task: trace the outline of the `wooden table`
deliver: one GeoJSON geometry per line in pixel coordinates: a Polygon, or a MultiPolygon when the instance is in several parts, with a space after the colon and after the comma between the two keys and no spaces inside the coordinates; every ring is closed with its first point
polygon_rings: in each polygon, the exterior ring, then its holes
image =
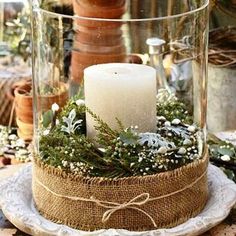
{"type": "MultiPolygon", "coordinates": [[[[206,233],[201,236],[236,236],[236,207],[235,205],[235,209],[233,209],[229,217],[222,223],[206,233]]],[[[28,235],[24,233],[19,230],[6,219],[1,210],[0,211],[0,236],[26,236],[28,235]]],[[[10,176],[22,167],[25,164],[20,164],[18,165],[14,165],[8,166],[2,169],[0,169],[0,181],[10,176]]]]}

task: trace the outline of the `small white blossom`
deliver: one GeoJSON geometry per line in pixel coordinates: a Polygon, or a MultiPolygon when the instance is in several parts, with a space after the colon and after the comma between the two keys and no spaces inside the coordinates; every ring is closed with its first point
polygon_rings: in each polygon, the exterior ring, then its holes
{"type": "Polygon", "coordinates": [[[156,118],[160,121],[166,121],[166,118],[163,116],[159,116],[156,118]]]}
{"type": "Polygon", "coordinates": [[[46,129],[48,130],[44,130],[43,133],[44,136],[48,135],[50,132],[50,130],[46,129]]]}
{"type": "Polygon", "coordinates": [[[185,139],[183,142],[183,145],[191,145],[192,143],[193,142],[189,139],[185,139]]]}
{"type": "Polygon", "coordinates": [[[18,139],[16,142],[16,146],[21,147],[25,147],[26,145],[24,140],[22,139],[18,139]]]}
{"type": "Polygon", "coordinates": [[[171,125],[172,124],[168,121],[167,121],[163,124],[167,127],[170,127],[171,125]]]}
{"type": "Polygon", "coordinates": [[[54,113],[55,112],[59,110],[59,105],[57,103],[53,103],[51,107],[51,109],[54,113]]]}
{"type": "Polygon", "coordinates": [[[130,165],[131,169],[135,164],[133,161],[130,165]]]}
{"type": "Polygon", "coordinates": [[[222,157],[221,155],[221,160],[226,161],[230,161],[230,156],[228,155],[223,155],[222,157]]]}
{"type": "Polygon", "coordinates": [[[64,168],[65,167],[68,165],[68,161],[66,161],[62,160],[62,164],[64,168]]]}
{"type": "Polygon", "coordinates": [[[10,136],[9,134],[9,140],[15,140],[13,141],[17,140],[17,136],[15,134],[11,134],[10,136]]]}
{"type": "Polygon", "coordinates": [[[188,131],[192,133],[194,133],[196,129],[195,126],[192,125],[188,127],[188,131]]]}
{"type": "Polygon", "coordinates": [[[141,157],[139,157],[138,161],[139,163],[142,162],[143,158],[141,157]]]}
{"type": "Polygon", "coordinates": [[[85,104],[85,101],[81,99],[77,99],[79,100],[76,100],[75,104],[76,102],[76,105],[80,106],[85,104]]]}
{"type": "Polygon", "coordinates": [[[25,149],[19,149],[18,152],[19,155],[27,155],[28,153],[29,152],[25,149]]]}
{"type": "Polygon", "coordinates": [[[188,151],[183,147],[182,147],[178,150],[178,154],[181,154],[182,155],[186,153],[188,151]]]}
{"type": "Polygon", "coordinates": [[[167,152],[167,148],[165,147],[160,147],[157,152],[159,154],[165,154],[167,152]]]}
{"type": "Polygon", "coordinates": [[[174,119],[174,121],[173,119],[171,123],[175,125],[177,125],[181,123],[182,122],[178,119],[174,119]]]}

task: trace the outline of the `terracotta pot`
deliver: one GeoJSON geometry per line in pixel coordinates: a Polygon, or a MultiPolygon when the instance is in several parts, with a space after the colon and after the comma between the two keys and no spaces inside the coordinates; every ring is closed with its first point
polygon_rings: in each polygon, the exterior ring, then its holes
{"type": "Polygon", "coordinates": [[[120,36],[114,35],[109,35],[97,34],[99,35],[90,34],[82,32],[77,32],[76,36],[75,37],[76,42],[77,40],[82,43],[86,43],[91,45],[114,46],[122,43],[123,40],[121,34],[120,36]]]}
{"type": "Polygon", "coordinates": [[[79,25],[87,27],[96,28],[102,27],[109,28],[113,28],[120,27],[122,26],[122,22],[111,21],[99,20],[93,19],[95,20],[89,19],[91,20],[85,19],[76,19],[75,21],[75,25],[79,25]]]}
{"type": "Polygon", "coordinates": [[[31,124],[26,123],[22,121],[18,118],[16,118],[16,122],[18,127],[19,127],[17,131],[19,137],[25,140],[32,140],[33,136],[33,123],[31,124]]]}
{"type": "Polygon", "coordinates": [[[115,6],[115,7],[111,5],[108,7],[103,7],[86,4],[82,5],[81,4],[79,1],[75,0],[73,2],[74,11],[77,15],[86,17],[99,18],[114,19],[118,19],[122,17],[122,16],[126,11],[126,5],[124,4],[120,6],[115,6]]]}
{"type": "Polygon", "coordinates": [[[67,101],[68,99],[68,86],[64,86],[66,85],[63,83],[61,83],[61,87],[64,91],[62,93],[58,94],[42,96],[39,97],[38,106],[39,109],[43,111],[47,111],[47,110],[51,109],[51,105],[54,103],[56,103],[60,106],[58,107],[63,107],[67,101]]]}
{"type": "Polygon", "coordinates": [[[26,78],[28,79],[24,79],[16,82],[10,87],[9,88],[7,92],[7,94],[6,92],[8,98],[13,101],[15,98],[14,92],[18,86],[19,87],[24,86],[26,84],[30,84],[31,82],[31,78],[26,78]]]}
{"type": "Polygon", "coordinates": [[[30,141],[29,142],[33,139],[33,134],[28,134],[22,133],[22,132],[19,128],[17,131],[18,136],[22,139],[26,141],[30,141]]]}
{"type": "MultiPolygon", "coordinates": [[[[15,98],[15,104],[16,104],[15,108],[17,119],[17,124],[19,128],[18,133],[20,137],[26,140],[30,140],[32,138],[33,130],[33,99],[31,95],[29,94],[31,90],[31,84],[24,84],[24,85],[17,87],[14,92],[15,98]]],[[[68,99],[68,86],[64,83],[61,82],[60,85],[62,92],[59,94],[40,96],[39,95],[38,105],[38,109],[42,111],[46,111],[50,109],[53,103],[57,103],[60,107],[64,106],[68,99]]]]}
{"type": "Polygon", "coordinates": [[[32,95],[30,95],[31,88],[32,88],[30,84],[27,83],[23,85],[16,88],[14,91],[16,105],[22,106],[24,107],[28,107],[32,108],[32,95]]]}
{"type": "Polygon", "coordinates": [[[127,63],[139,64],[143,64],[143,60],[142,59],[139,55],[134,54],[130,54],[129,56],[128,54],[126,61],[127,59],[127,63]]]}
{"type": "Polygon", "coordinates": [[[80,32],[85,33],[98,37],[99,35],[104,36],[114,36],[121,37],[122,35],[122,31],[120,27],[121,26],[113,27],[89,27],[78,25],[77,24],[74,28],[76,32],[80,32]]]}
{"type": "Polygon", "coordinates": [[[78,42],[80,41],[75,41],[74,44],[74,49],[78,51],[91,53],[104,54],[122,54],[126,52],[126,49],[124,45],[123,44],[112,46],[103,46],[91,45],[84,43],[78,42]]]}
{"type": "Polygon", "coordinates": [[[33,124],[29,124],[24,122],[18,118],[16,120],[18,126],[22,132],[22,133],[27,134],[33,134],[33,124]]]}
{"type": "Polygon", "coordinates": [[[110,6],[117,7],[123,5],[124,5],[126,0],[76,0],[83,6],[95,6],[110,7],[110,6]]]}
{"type": "Polygon", "coordinates": [[[75,60],[72,60],[71,65],[71,80],[75,81],[76,83],[81,84],[83,80],[83,75],[85,74],[83,73],[84,69],[88,66],[86,65],[77,64],[75,60]]]}
{"type": "Polygon", "coordinates": [[[15,108],[16,113],[16,117],[21,120],[21,121],[26,123],[31,124],[33,123],[33,109],[32,107],[28,107],[20,106],[17,104],[15,108]]]}
{"type": "Polygon", "coordinates": [[[100,54],[84,53],[77,51],[73,51],[72,54],[72,60],[75,60],[75,63],[80,64],[84,64],[86,65],[91,64],[89,65],[96,64],[108,63],[117,62],[124,62],[126,58],[126,54],[100,54]]]}

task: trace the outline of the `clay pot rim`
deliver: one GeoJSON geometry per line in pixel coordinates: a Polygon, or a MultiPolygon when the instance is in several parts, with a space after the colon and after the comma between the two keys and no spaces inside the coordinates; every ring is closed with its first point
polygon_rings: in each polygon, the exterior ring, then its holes
{"type": "Polygon", "coordinates": [[[9,88],[7,91],[7,93],[6,93],[9,99],[13,101],[15,97],[14,92],[16,88],[26,84],[27,83],[31,83],[31,77],[29,77],[29,78],[21,80],[20,80],[16,82],[11,86],[9,88]]]}
{"type": "MultiPolygon", "coordinates": [[[[32,88],[32,85],[25,84],[25,85],[20,86],[15,89],[14,92],[15,98],[20,98],[20,97],[22,98],[33,99],[33,96],[31,95],[27,95],[25,92],[27,91],[28,93],[27,89],[22,88],[28,86],[31,88],[32,88]]],[[[59,82],[60,86],[60,88],[64,88],[63,90],[58,93],[53,94],[41,95],[37,96],[40,98],[52,98],[56,96],[61,96],[68,93],[69,86],[68,84],[63,82],[59,82]]]]}

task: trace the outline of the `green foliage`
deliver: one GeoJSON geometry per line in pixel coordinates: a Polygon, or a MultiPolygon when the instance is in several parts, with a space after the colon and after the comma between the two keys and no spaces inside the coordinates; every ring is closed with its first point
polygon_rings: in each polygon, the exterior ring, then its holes
{"type": "Polygon", "coordinates": [[[118,130],[114,130],[98,116],[86,107],[78,95],[69,101],[62,111],[57,115],[58,124],[51,130],[49,134],[41,137],[40,142],[40,156],[44,162],[72,173],[80,174],[86,176],[97,176],[113,178],[148,175],[159,173],[168,170],[174,169],[201,157],[198,151],[198,143],[197,139],[198,129],[193,132],[188,130],[190,126],[183,123],[179,124],[161,119],[158,123],[157,129],[157,133],[138,133],[138,127],[125,127],[117,118],[118,130]],[[95,140],[89,140],[86,136],[85,123],[86,111],[96,122],[96,127],[97,135],[95,140]],[[165,125],[167,121],[170,125],[165,125]]]}
{"type": "Polygon", "coordinates": [[[51,124],[52,124],[53,120],[53,111],[51,110],[49,110],[43,114],[43,127],[46,128],[51,124]]]}
{"type": "Polygon", "coordinates": [[[63,119],[63,123],[65,124],[61,126],[61,131],[62,131],[68,134],[73,134],[81,127],[82,119],[76,120],[75,121],[76,116],[76,112],[75,109],[72,109],[69,113],[68,117],[64,116],[63,119]]]}
{"type": "Polygon", "coordinates": [[[30,14],[29,10],[23,9],[22,11],[18,13],[17,18],[13,19],[10,20],[5,23],[4,36],[4,41],[9,42],[10,42],[10,48],[12,52],[12,53],[17,54],[22,56],[24,60],[28,59],[30,55],[30,46],[31,34],[30,27],[31,29],[30,22],[30,14]]]}
{"type": "Polygon", "coordinates": [[[166,120],[172,121],[174,119],[178,119],[182,122],[188,124],[192,124],[193,121],[191,116],[188,111],[187,107],[184,103],[179,101],[175,96],[174,94],[169,94],[169,92],[164,89],[159,89],[157,97],[157,116],[162,116],[166,118],[166,120]]]}
{"type": "Polygon", "coordinates": [[[185,105],[185,104],[178,101],[169,101],[171,102],[167,102],[163,105],[164,104],[157,104],[157,115],[159,116],[163,116],[168,120],[172,120],[176,118],[180,119],[183,122],[187,124],[191,124],[192,122],[192,118],[189,114],[185,105]]]}
{"type": "Polygon", "coordinates": [[[208,135],[209,153],[211,162],[216,165],[220,167],[225,173],[228,177],[229,178],[236,182],[236,149],[234,145],[226,141],[221,140],[219,139],[215,136],[211,134],[208,135]]]}
{"type": "Polygon", "coordinates": [[[82,120],[80,128],[78,132],[74,132],[80,134],[86,134],[86,124],[85,120],[86,114],[85,116],[86,110],[86,108],[84,104],[78,105],[77,106],[76,101],[80,100],[80,95],[76,96],[75,96],[71,99],[68,102],[60,113],[58,117],[60,124],[58,127],[58,129],[61,129],[61,125],[63,122],[63,117],[68,117],[69,113],[73,110],[75,110],[76,115],[74,119],[77,120],[82,120]]]}

